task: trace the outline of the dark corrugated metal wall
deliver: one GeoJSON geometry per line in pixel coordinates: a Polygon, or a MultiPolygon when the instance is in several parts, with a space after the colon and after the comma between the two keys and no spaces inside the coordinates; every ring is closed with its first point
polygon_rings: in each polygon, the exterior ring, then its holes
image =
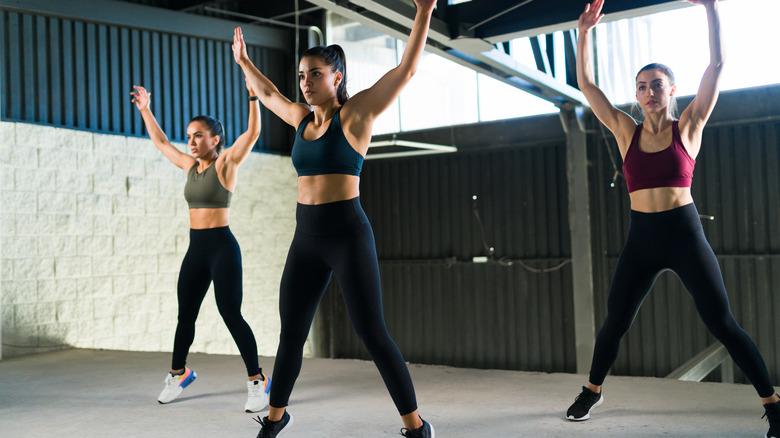
{"type": "MultiPolygon", "coordinates": [[[[484,253],[470,198],[476,193],[488,242],[496,247],[497,257],[524,258],[536,266],[551,266],[570,257],[564,146],[561,142],[539,142],[539,146],[407,159],[367,162],[362,181],[362,201],[376,233],[388,327],[406,358],[410,362],[513,369],[574,372],[575,362],[573,347],[571,265],[550,274],[533,274],[519,267],[462,263],[484,253]],[[447,263],[446,257],[455,257],[458,262],[447,263]]],[[[704,221],[705,231],[720,261],[735,317],[756,341],[768,365],[774,381],[780,381],[780,340],[774,320],[780,307],[780,125],[774,113],[765,122],[712,122],[706,129],[692,189],[700,213],[715,216],[715,221],[704,221]]],[[[623,375],[664,376],[715,341],[699,318],[690,297],[675,274],[667,272],[661,275],[623,343],[613,373],[623,375]]],[[[596,326],[603,322],[609,285],[628,227],[629,200],[623,179],[610,186],[614,172],[602,135],[589,134],[589,149],[596,326]]],[[[318,353],[325,356],[368,358],[352,330],[334,281],[327,292],[316,323],[318,353]]],[[[719,120],[737,119],[745,109],[733,103],[721,102],[719,120]]],[[[605,132],[618,166],[622,164],[611,134],[605,132]]],[[[731,91],[736,101],[757,101],[754,95],[743,97],[731,91]]],[[[513,129],[525,129],[519,120],[513,129]]],[[[745,381],[737,368],[737,381],[745,381]]]]}
{"type": "MultiPolygon", "coordinates": [[[[517,263],[510,265],[471,263],[472,257],[487,255],[473,210],[473,195],[477,195],[477,207],[483,222],[487,243],[495,248],[495,257],[521,260],[536,268],[555,267],[570,256],[566,204],[564,143],[534,147],[390,161],[367,161],[363,175],[361,199],[374,228],[380,262],[387,324],[407,360],[419,363],[446,364],[465,367],[572,371],[574,362],[572,338],[571,271],[569,263],[554,272],[539,274],[529,272],[517,263]]],[[[336,357],[367,357],[349,324],[338,289],[332,284],[320,309],[317,337],[320,353],[336,357]]]]}
{"type": "MultiPolygon", "coordinates": [[[[248,112],[247,95],[241,70],[233,60],[230,43],[226,42],[75,20],[4,11],[0,10],[0,47],[2,51],[2,120],[29,122],[118,134],[145,136],[140,115],[131,102],[129,93],[132,85],[143,85],[152,92],[152,109],[161,125],[173,141],[186,141],[186,125],[190,118],[199,114],[209,114],[224,121],[229,146],[246,128],[248,112]]],[[[284,51],[250,45],[248,49],[250,57],[283,90],[289,86],[285,67],[288,58],[284,51]]],[[[255,149],[272,152],[289,152],[289,136],[281,121],[263,109],[263,130],[255,149]]]]}

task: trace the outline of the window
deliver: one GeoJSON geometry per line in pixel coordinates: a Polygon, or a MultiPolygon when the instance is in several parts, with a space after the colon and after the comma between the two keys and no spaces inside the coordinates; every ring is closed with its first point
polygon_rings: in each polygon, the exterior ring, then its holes
{"type": "MultiPolygon", "coordinates": [[[[702,76],[709,63],[708,32],[705,9],[700,6],[692,6],[647,16],[601,24],[596,28],[595,43],[599,85],[614,104],[632,103],[635,98],[635,76],[640,68],[652,62],[660,62],[670,67],[675,74],[678,96],[696,94],[702,76]]],[[[780,2],[773,0],[741,0],[720,2],[719,6],[727,63],[721,82],[721,90],[737,89],[778,83],[780,78],[778,71],[780,67],[775,57],[765,55],[765,49],[759,46],[760,41],[773,41],[777,39],[773,27],[780,12],[780,2]]]]}
{"type": "MultiPolygon", "coordinates": [[[[597,83],[614,104],[633,103],[635,95],[635,75],[640,68],[651,62],[660,62],[669,66],[675,73],[678,96],[695,95],[703,73],[709,62],[707,20],[703,6],[690,6],[642,17],[602,23],[595,29],[594,42],[597,83]]],[[[434,54],[425,52],[416,75],[402,92],[399,98],[375,123],[374,134],[380,134],[557,112],[558,108],[544,100],[434,54]]],[[[721,85],[722,90],[744,88],[778,83],[780,65],[774,56],[766,54],[757,42],[777,40],[773,32],[776,19],[780,14],[780,0],[739,0],[719,3],[721,20],[728,62],[721,85]]],[[[371,86],[383,75],[399,63],[405,43],[330,12],[328,34],[330,42],[343,46],[348,59],[348,89],[351,95],[371,86]]],[[[536,66],[529,38],[521,38],[510,42],[511,55],[526,66],[536,66]]],[[[551,40],[555,46],[553,62],[556,80],[565,83],[563,32],[554,32],[551,40]]],[[[545,51],[546,38],[539,38],[541,49],[545,51]]]]}

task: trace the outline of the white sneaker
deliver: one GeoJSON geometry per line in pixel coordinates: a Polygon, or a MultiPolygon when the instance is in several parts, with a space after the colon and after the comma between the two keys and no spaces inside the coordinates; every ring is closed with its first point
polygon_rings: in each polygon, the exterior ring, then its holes
{"type": "Polygon", "coordinates": [[[194,370],[185,367],[184,373],[180,375],[173,375],[169,372],[164,381],[165,386],[158,397],[158,402],[161,404],[169,403],[177,398],[185,388],[195,380],[197,376],[194,370]]]}
{"type": "Polygon", "coordinates": [[[269,401],[269,394],[271,382],[270,378],[269,378],[263,374],[264,380],[247,381],[248,397],[245,406],[245,412],[251,413],[260,411],[268,405],[269,401]]]}

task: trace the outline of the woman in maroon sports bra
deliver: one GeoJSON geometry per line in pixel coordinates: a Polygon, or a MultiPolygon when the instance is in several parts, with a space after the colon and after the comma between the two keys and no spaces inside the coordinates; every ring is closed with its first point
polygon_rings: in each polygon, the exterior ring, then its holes
{"type": "Polygon", "coordinates": [[[566,414],[569,420],[581,421],[589,418],[591,410],[603,402],[601,387],[608,371],[616,359],[621,338],[627,332],[658,274],[665,269],[671,269],[678,275],[693,298],[698,312],[710,331],[727,349],[734,361],[752,382],[765,407],[770,426],[767,437],[777,437],[780,432],[780,407],[765,364],[754,342],[738,324],[731,313],[725,287],[717,260],[703,233],[702,227],[690,190],[696,156],[700,151],[703,128],[715,105],[719,92],[719,82],[724,62],[717,0],[686,0],[705,8],[709,27],[710,62],[694,99],[677,120],[672,117],[673,99],[676,90],[672,70],[661,64],[651,64],[641,69],[636,78],[636,98],[645,115],[644,122],[638,125],[632,117],[614,107],[594,82],[592,70],[590,31],[601,19],[604,0],[596,0],[580,15],[577,60],[578,82],[595,115],[614,135],[624,161],[623,168],[631,203],[630,226],[626,242],[621,252],[609,293],[607,315],[596,339],[589,381],[566,414]]]}

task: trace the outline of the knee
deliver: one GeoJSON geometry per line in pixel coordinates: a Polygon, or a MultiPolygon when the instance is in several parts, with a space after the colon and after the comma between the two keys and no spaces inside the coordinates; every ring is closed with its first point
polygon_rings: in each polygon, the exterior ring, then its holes
{"type": "Polygon", "coordinates": [[[308,337],[308,330],[303,330],[296,327],[285,327],[283,323],[280,333],[280,347],[295,349],[302,349],[308,337]]]}
{"type": "Polygon", "coordinates": [[[628,332],[633,321],[629,318],[614,317],[614,316],[608,314],[603,325],[600,330],[598,336],[612,338],[619,340],[628,332]]]}
{"type": "Polygon", "coordinates": [[[389,342],[393,342],[384,324],[364,324],[360,325],[354,325],[354,328],[359,338],[369,351],[374,348],[380,348],[389,342]]]}
{"type": "Polygon", "coordinates": [[[177,320],[178,320],[179,325],[194,325],[197,318],[197,312],[195,312],[179,309],[178,316],[177,320]]]}
{"type": "Polygon", "coordinates": [[[240,310],[240,306],[236,305],[220,304],[218,303],[217,307],[220,315],[225,323],[229,326],[229,325],[243,322],[243,317],[240,310]]]}
{"type": "Polygon", "coordinates": [[[733,336],[738,334],[743,331],[736,321],[730,314],[728,317],[708,319],[704,321],[708,329],[714,337],[722,342],[733,336]]]}

